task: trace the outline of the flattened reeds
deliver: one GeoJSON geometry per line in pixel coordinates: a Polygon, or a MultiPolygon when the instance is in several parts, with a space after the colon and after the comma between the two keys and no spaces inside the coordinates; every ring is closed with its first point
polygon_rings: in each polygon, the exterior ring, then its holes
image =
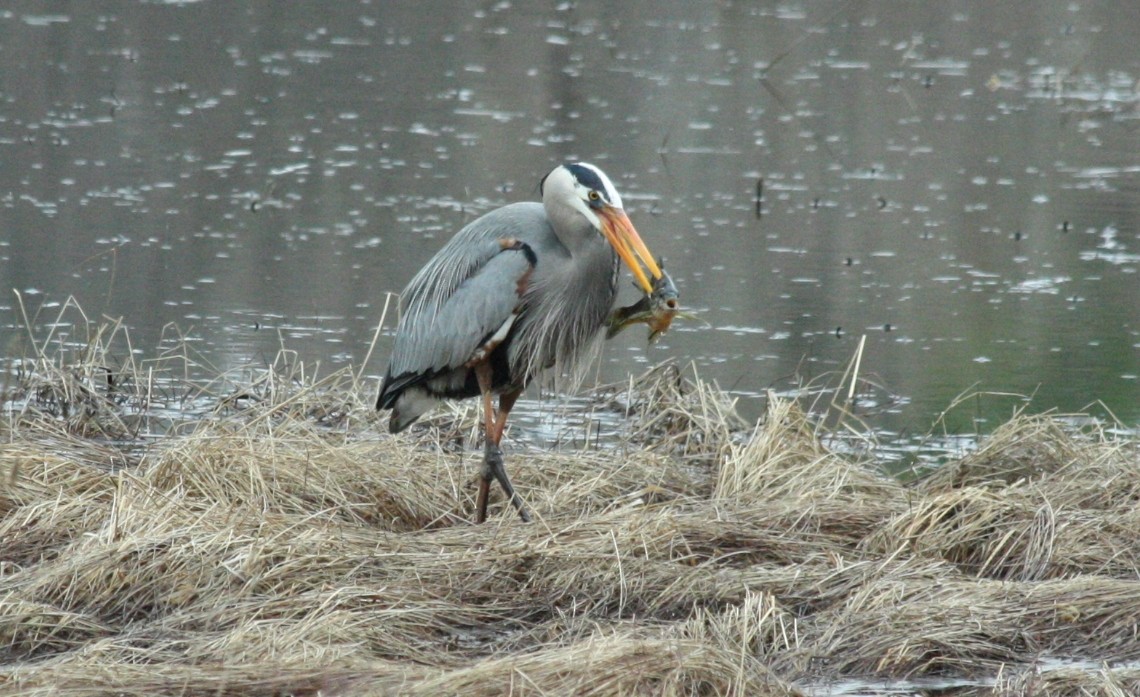
{"type": "Polygon", "coordinates": [[[630,439],[610,449],[545,451],[512,446],[507,458],[519,490],[537,521],[523,525],[498,498],[488,525],[469,525],[480,455],[450,441],[448,414],[408,437],[383,434],[371,409],[371,389],[347,371],[318,379],[290,360],[244,386],[213,382],[216,404],[163,435],[126,447],[55,412],[12,407],[0,459],[0,688],[22,694],[226,695],[373,694],[795,695],[805,686],[858,677],[970,677],[985,685],[973,693],[1128,694],[1136,685],[1140,583],[1137,445],[1044,417],[1015,418],[970,454],[921,480],[904,484],[821,444],[811,420],[792,402],[773,398],[764,423],[749,434],[717,417],[731,400],[669,367],[647,375],[643,387],[601,397],[630,411],[630,439]],[[1096,668],[1033,672],[1043,657],[1089,659],[1096,668]]]}

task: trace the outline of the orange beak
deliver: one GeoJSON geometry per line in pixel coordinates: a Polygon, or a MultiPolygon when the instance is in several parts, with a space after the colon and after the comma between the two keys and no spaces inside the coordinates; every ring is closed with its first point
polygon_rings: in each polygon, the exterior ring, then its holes
{"type": "Polygon", "coordinates": [[[648,294],[652,293],[653,285],[642,268],[643,263],[655,280],[662,277],[662,272],[625,212],[621,208],[605,205],[599,211],[602,224],[602,232],[620,257],[634,275],[640,287],[648,294]]]}

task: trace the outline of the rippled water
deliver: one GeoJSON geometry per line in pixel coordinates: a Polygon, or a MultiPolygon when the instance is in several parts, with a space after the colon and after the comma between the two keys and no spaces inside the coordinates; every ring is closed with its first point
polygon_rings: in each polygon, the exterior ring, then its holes
{"type": "MultiPolygon", "coordinates": [[[[812,396],[837,387],[864,336],[855,411],[900,451],[929,430],[967,439],[1023,407],[1113,415],[1132,428],[1140,421],[1140,157],[1137,153],[1140,16],[1110,3],[1039,2],[1029,11],[997,3],[563,3],[552,8],[507,2],[214,3],[188,2],[27,4],[0,12],[0,287],[16,290],[41,327],[73,295],[88,316],[123,317],[141,355],[153,355],[168,338],[188,336],[202,360],[219,370],[266,363],[282,344],[327,367],[359,363],[367,355],[388,297],[461,225],[497,205],[537,197],[537,180],[558,162],[581,158],[601,164],[616,181],[642,237],[666,260],[686,302],[703,320],[684,322],[651,348],[638,328],[610,343],[598,379],[611,382],[672,356],[734,393],[749,420],[761,414],[765,390],[812,396]],[[943,420],[938,416],[961,395],[975,393],[943,420]]],[[[5,347],[25,331],[16,298],[0,297],[5,347]]],[[[379,377],[390,345],[391,313],[365,372],[379,377]]]]}

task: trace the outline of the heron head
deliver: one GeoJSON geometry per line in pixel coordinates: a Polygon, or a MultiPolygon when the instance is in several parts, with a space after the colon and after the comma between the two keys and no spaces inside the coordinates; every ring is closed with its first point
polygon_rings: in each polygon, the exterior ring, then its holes
{"type": "Polygon", "coordinates": [[[639,286],[648,294],[652,292],[653,285],[645,270],[655,279],[662,278],[662,272],[624,210],[621,198],[609,178],[600,168],[587,162],[560,165],[543,179],[540,187],[544,202],[549,210],[553,202],[568,206],[586,219],[594,229],[602,234],[633,274],[639,286]]]}

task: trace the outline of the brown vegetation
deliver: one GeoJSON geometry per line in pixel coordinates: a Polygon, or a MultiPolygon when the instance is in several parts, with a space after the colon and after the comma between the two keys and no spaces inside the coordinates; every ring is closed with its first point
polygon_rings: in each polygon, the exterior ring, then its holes
{"type": "Polygon", "coordinates": [[[507,450],[512,477],[538,520],[524,525],[500,499],[488,525],[470,525],[479,454],[470,448],[477,421],[472,408],[449,411],[407,437],[389,437],[371,409],[374,388],[346,370],[320,380],[285,360],[238,385],[220,378],[198,394],[215,393],[212,406],[143,446],[139,429],[160,399],[151,365],[111,366],[107,350],[93,350],[72,362],[37,354],[7,384],[0,456],[0,693],[32,695],[442,695],[789,695],[826,692],[830,683],[856,678],[961,679],[956,694],[1134,694],[1140,687],[1140,455],[1136,444],[1093,429],[1073,430],[1050,416],[1016,416],[963,458],[907,484],[822,445],[811,422],[794,402],[772,398],[766,421],[750,433],[738,427],[725,394],[666,365],[653,370],[632,388],[609,387],[596,394],[598,407],[619,409],[629,425],[625,441],[602,449],[542,451],[517,445],[507,450]],[[1092,660],[1091,666],[1042,671],[1042,658],[1092,660]]]}

